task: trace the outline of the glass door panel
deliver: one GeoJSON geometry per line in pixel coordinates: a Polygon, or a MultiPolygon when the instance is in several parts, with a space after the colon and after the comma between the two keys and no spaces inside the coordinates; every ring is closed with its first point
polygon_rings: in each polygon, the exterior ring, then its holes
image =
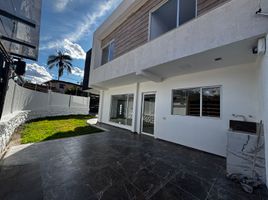
{"type": "Polygon", "coordinates": [[[153,135],[154,133],[154,127],[155,109],[155,94],[144,94],[143,97],[143,101],[142,118],[142,133],[150,134],[153,135]]]}

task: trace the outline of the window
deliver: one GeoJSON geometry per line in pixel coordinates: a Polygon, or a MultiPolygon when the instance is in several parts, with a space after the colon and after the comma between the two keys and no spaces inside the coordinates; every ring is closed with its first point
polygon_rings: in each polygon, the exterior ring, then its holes
{"type": "Polygon", "coordinates": [[[196,0],[180,0],[179,3],[179,14],[178,25],[181,25],[185,23],[194,18],[195,18],[196,14],[196,0]]]}
{"type": "Polygon", "coordinates": [[[64,89],[65,85],[63,84],[59,84],[59,88],[62,89],[64,89]]]}
{"type": "Polygon", "coordinates": [[[124,125],[127,125],[131,126],[132,124],[133,107],[134,95],[132,94],[125,94],[123,95],[113,95],[112,97],[111,104],[110,121],[116,123],[124,125]]]}
{"type": "Polygon", "coordinates": [[[216,117],[220,117],[220,87],[207,87],[203,88],[193,88],[189,89],[173,90],[173,95],[172,93],[173,98],[172,113],[174,115],[180,115],[197,116],[216,117]]]}
{"type": "Polygon", "coordinates": [[[101,65],[103,65],[112,60],[113,60],[114,56],[114,48],[115,44],[113,40],[112,42],[108,43],[108,45],[103,48],[102,51],[102,56],[101,65]]]}
{"type": "Polygon", "coordinates": [[[196,0],[169,0],[159,8],[151,13],[150,24],[150,39],[153,39],[179,26],[196,17],[196,0]]]}
{"type": "Polygon", "coordinates": [[[219,87],[216,87],[212,88],[203,88],[202,91],[202,116],[215,117],[220,117],[220,89],[219,87]]]}
{"type": "Polygon", "coordinates": [[[176,115],[185,115],[196,116],[200,116],[200,88],[194,88],[192,89],[174,90],[173,93],[173,114],[176,115]]]}

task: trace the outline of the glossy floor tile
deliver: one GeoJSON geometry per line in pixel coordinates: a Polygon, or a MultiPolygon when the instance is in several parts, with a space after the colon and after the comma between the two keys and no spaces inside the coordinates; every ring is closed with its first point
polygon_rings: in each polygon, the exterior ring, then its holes
{"type": "Polygon", "coordinates": [[[248,200],[261,200],[268,199],[268,193],[265,187],[258,189],[251,195],[244,192],[239,185],[225,178],[225,159],[220,157],[178,145],[154,139],[147,136],[133,134],[125,130],[101,124],[105,128],[111,131],[65,139],[49,141],[30,145],[24,145],[11,148],[1,162],[0,181],[0,200],[7,200],[36,200],[40,199],[49,200],[75,199],[80,200],[88,199],[97,200],[141,200],[145,199],[160,200],[248,200]]]}

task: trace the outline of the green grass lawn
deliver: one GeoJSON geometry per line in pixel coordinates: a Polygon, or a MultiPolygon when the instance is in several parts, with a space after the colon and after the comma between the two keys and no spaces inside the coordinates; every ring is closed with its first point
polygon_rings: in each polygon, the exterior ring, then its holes
{"type": "Polygon", "coordinates": [[[88,134],[99,132],[103,131],[89,125],[85,122],[92,117],[88,115],[72,115],[70,116],[50,117],[32,121],[27,123],[23,125],[19,131],[21,135],[21,142],[22,144],[38,142],[55,139],[70,137],[88,134]]]}

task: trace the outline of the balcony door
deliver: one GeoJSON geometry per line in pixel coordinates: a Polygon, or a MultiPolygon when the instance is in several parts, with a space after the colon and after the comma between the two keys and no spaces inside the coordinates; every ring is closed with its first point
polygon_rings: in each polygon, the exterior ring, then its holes
{"type": "Polygon", "coordinates": [[[155,119],[155,104],[156,94],[154,93],[144,93],[143,95],[142,112],[141,127],[141,131],[144,135],[145,134],[153,136],[154,135],[155,119]]]}

